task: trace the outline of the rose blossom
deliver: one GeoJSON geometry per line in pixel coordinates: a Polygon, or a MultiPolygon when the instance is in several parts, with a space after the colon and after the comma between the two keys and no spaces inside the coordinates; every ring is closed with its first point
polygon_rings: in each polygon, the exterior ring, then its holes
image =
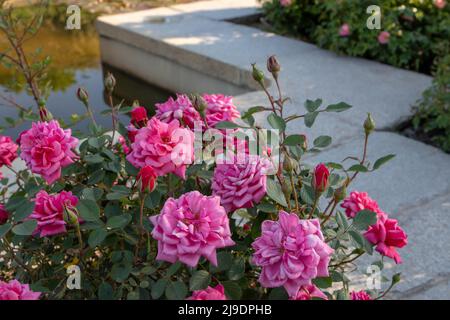
{"type": "Polygon", "coordinates": [[[342,25],[341,26],[339,30],[339,36],[344,37],[345,37],[349,36],[351,32],[350,33],[350,28],[349,24],[345,23],[342,25]]]}
{"type": "Polygon", "coordinates": [[[206,117],[207,123],[209,127],[214,127],[217,123],[225,121],[233,122],[241,116],[235,105],[233,104],[231,96],[227,96],[220,94],[204,94],[203,97],[207,105],[206,113],[206,117]]]}
{"type": "Polygon", "coordinates": [[[280,0],[280,4],[284,7],[290,6],[292,4],[292,0],[280,0]]]}
{"type": "Polygon", "coordinates": [[[366,192],[353,191],[343,202],[340,206],[345,209],[345,212],[348,218],[354,218],[359,211],[365,210],[369,210],[378,214],[381,215],[382,213],[376,201],[370,198],[366,192]]]}
{"type": "Polygon", "coordinates": [[[446,0],[434,0],[434,5],[439,9],[444,9],[446,5],[446,0]]]}
{"type": "Polygon", "coordinates": [[[404,247],[408,243],[406,234],[402,228],[398,226],[398,221],[394,219],[390,219],[385,214],[378,217],[377,223],[369,227],[368,231],[364,233],[365,238],[372,244],[376,245],[376,249],[381,255],[386,256],[393,259],[397,264],[401,263],[401,258],[396,249],[404,247]]]}
{"type": "Polygon", "coordinates": [[[323,300],[328,300],[328,297],[319,289],[314,285],[310,284],[312,285],[306,285],[301,287],[296,296],[290,298],[290,300],[312,300],[312,298],[319,298],[323,300]]]}
{"type": "Polygon", "coordinates": [[[122,149],[122,151],[126,154],[128,154],[130,151],[130,149],[125,138],[123,136],[119,136],[118,141],[118,143],[122,149]]]}
{"type": "Polygon", "coordinates": [[[390,33],[386,31],[382,31],[378,36],[378,41],[379,43],[384,45],[389,43],[390,35],[390,33]]]}
{"type": "Polygon", "coordinates": [[[41,294],[40,292],[35,292],[31,291],[28,284],[22,284],[16,280],[12,280],[8,282],[0,281],[0,300],[38,300],[41,294]]]}
{"type": "Polygon", "coordinates": [[[227,300],[226,295],[225,297],[224,289],[223,285],[220,284],[213,288],[209,286],[206,288],[207,289],[194,291],[191,297],[187,298],[187,300],[227,300]]]}
{"type": "Polygon", "coordinates": [[[79,199],[70,192],[64,191],[54,195],[49,195],[46,191],[42,190],[37,193],[35,200],[34,198],[35,206],[33,212],[28,219],[35,219],[37,222],[37,226],[32,235],[39,235],[41,237],[51,236],[68,232],[66,231],[66,223],[63,216],[65,207],[75,207],[79,199]]]}
{"type": "Polygon", "coordinates": [[[17,158],[17,153],[18,145],[14,143],[10,137],[6,136],[1,136],[0,134],[0,167],[4,165],[9,166],[11,166],[12,162],[17,158]]]}
{"type": "Polygon", "coordinates": [[[315,167],[314,172],[312,179],[312,186],[316,191],[317,192],[321,193],[321,192],[325,191],[328,186],[329,171],[325,165],[321,163],[315,167]]]}
{"type": "Polygon", "coordinates": [[[221,204],[228,212],[232,212],[237,209],[242,208],[249,208],[260,202],[266,193],[266,185],[267,177],[265,173],[269,168],[270,164],[264,159],[256,155],[243,155],[243,157],[235,156],[231,156],[223,163],[217,164],[214,173],[212,184],[212,188],[213,194],[220,197],[221,204]]]}
{"type": "Polygon", "coordinates": [[[350,291],[350,296],[351,300],[373,300],[371,296],[366,292],[365,291],[361,291],[355,292],[357,291],[352,291],[351,293],[350,291]]]}
{"type": "Polygon", "coordinates": [[[145,191],[151,192],[155,189],[156,185],[157,175],[154,169],[150,166],[146,166],[140,170],[137,177],[137,180],[140,181],[141,191],[142,192],[147,192],[145,191]]]}
{"type": "Polygon", "coordinates": [[[9,217],[9,212],[7,211],[6,210],[3,204],[0,204],[0,225],[2,225],[6,223],[9,217]]]}
{"type": "Polygon", "coordinates": [[[253,263],[262,268],[259,280],[262,286],[271,288],[284,286],[287,292],[290,297],[295,297],[302,286],[310,285],[313,278],[320,277],[326,277],[329,275],[328,270],[328,266],[333,249],[326,244],[320,228],[320,223],[318,219],[302,220],[295,214],[290,214],[280,210],[278,221],[267,220],[263,222],[261,236],[254,241],[252,246],[255,251],[252,258],[253,263]]]}
{"type": "Polygon", "coordinates": [[[201,256],[209,260],[212,264],[217,266],[217,262],[216,249],[234,245],[229,226],[229,220],[226,211],[220,204],[220,198],[213,196],[205,196],[197,191],[193,191],[182,195],[179,199],[170,198],[166,201],[159,215],[149,217],[154,227],[152,234],[153,238],[158,240],[158,251],[157,260],[162,260],[174,263],[178,260],[192,267],[197,265],[201,256]]]}
{"type": "Polygon", "coordinates": [[[169,123],[164,123],[154,117],[148,121],[147,127],[139,129],[134,142],[131,146],[132,151],[127,155],[127,160],[137,168],[142,168],[146,166],[152,166],[157,175],[161,176],[172,172],[185,180],[186,165],[192,163],[194,159],[194,135],[192,131],[186,128],[181,128],[178,120],[174,120],[169,123]]]}
{"type": "Polygon", "coordinates": [[[61,177],[61,169],[73,163],[76,156],[72,149],[76,147],[78,143],[78,139],[72,137],[70,129],[63,130],[57,121],[53,120],[49,122],[36,122],[32,124],[32,128],[21,133],[19,139],[21,151],[20,157],[24,160],[33,173],[39,174],[45,179],[48,184],[52,184],[61,177]]]}
{"type": "Polygon", "coordinates": [[[184,125],[194,130],[194,124],[196,121],[201,123],[202,121],[201,117],[199,113],[193,106],[188,96],[181,94],[177,94],[177,99],[175,100],[171,97],[164,103],[156,104],[156,113],[155,117],[161,121],[167,123],[171,122],[175,119],[180,121],[184,125]]]}
{"type": "Polygon", "coordinates": [[[138,128],[141,128],[146,126],[148,121],[147,111],[145,107],[139,106],[138,107],[134,107],[132,111],[131,112],[131,124],[138,128]]]}

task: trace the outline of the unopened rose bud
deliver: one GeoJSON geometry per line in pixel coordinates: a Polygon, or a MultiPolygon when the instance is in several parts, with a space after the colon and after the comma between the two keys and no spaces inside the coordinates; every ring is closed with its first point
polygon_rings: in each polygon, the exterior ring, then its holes
{"type": "Polygon", "coordinates": [[[369,135],[375,128],[375,123],[370,113],[368,113],[368,115],[364,123],[364,128],[366,135],[369,135]]]}
{"type": "Polygon", "coordinates": [[[63,217],[64,221],[68,224],[74,226],[79,224],[79,214],[76,208],[71,206],[65,206],[64,208],[64,212],[63,217]]]}
{"type": "Polygon", "coordinates": [[[109,72],[108,72],[105,78],[104,83],[105,87],[109,94],[111,94],[112,93],[114,89],[116,84],[116,80],[114,76],[109,72]]]}
{"type": "Polygon", "coordinates": [[[264,84],[264,73],[256,67],[256,64],[252,64],[252,73],[253,79],[259,83],[263,86],[264,84]]]}
{"type": "Polygon", "coordinates": [[[148,121],[148,117],[146,108],[145,107],[139,106],[134,108],[131,112],[131,123],[138,129],[146,126],[148,121]]]}
{"type": "Polygon", "coordinates": [[[283,162],[283,169],[288,172],[290,172],[294,171],[297,167],[295,160],[287,156],[286,156],[283,162]]]}
{"type": "Polygon", "coordinates": [[[140,170],[138,174],[137,179],[139,182],[139,184],[141,192],[152,192],[156,187],[157,175],[153,167],[149,166],[146,166],[140,170]]]}
{"type": "Polygon", "coordinates": [[[273,55],[269,57],[267,61],[267,69],[273,76],[276,80],[278,77],[278,75],[281,69],[281,67],[275,55],[273,55]]]}
{"type": "Polygon", "coordinates": [[[309,148],[308,147],[307,139],[306,135],[301,135],[303,138],[303,142],[300,146],[304,152],[305,151],[309,148]]]}
{"type": "Polygon", "coordinates": [[[88,105],[89,97],[88,93],[84,88],[80,87],[77,91],[77,98],[86,106],[88,105]]]}
{"type": "Polygon", "coordinates": [[[327,167],[323,164],[322,163],[318,165],[315,168],[312,179],[312,186],[316,192],[320,194],[326,190],[328,186],[329,171],[327,167]]]}
{"type": "Polygon", "coordinates": [[[203,116],[208,106],[203,97],[197,94],[193,94],[189,97],[194,108],[196,110],[203,116]]]}
{"type": "Polygon", "coordinates": [[[39,105],[39,113],[41,121],[47,122],[52,120],[53,118],[52,114],[49,112],[45,105],[39,105]]]}
{"type": "Polygon", "coordinates": [[[336,203],[337,203],[345,199],[347,195],[347,189],[345,185],[344,183],[344,185],[336,189],[334,193],[334,199],[336,203]]]}
{"type": "Polygon", "coordinates": [[[286,181],[284,181],[281,186],[282,191],[284,195],[288,202],[291,197],[292,193],[293,192],[292,187],[290,183],[286,181]]]}

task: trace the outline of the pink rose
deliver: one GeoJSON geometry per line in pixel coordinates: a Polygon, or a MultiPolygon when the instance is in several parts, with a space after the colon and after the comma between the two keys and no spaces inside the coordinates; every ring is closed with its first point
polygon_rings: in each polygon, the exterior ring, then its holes
{"type": "Polygon", "coordinates": [[[317,277],[326,277],[329,275],[328,266],[333,249],[325,243],[320,227],[320,223],[318,219],[302,220],[294,213],[290,214],[280,210],[278,221],[267,220],[263,222],[261,236],[254,241],[252,246],[255,251],[252,260],[255,265],[262,267],[259,281],[263,287],[273,288],[283,286],[290,297],[296,297],[301,287],[306,286],[311,284],[311,280],[317,277]]]}
{"type": "Polygon", "coordinates": [[[302,286],[298,292],[296,296],[290,298],[290,300],[312,300],[312,298],[319,298],[323,300],[328,300],[328,297],[319,289],[314,285],[310,285],[302,286]]]}
{"type": "Polygon", "coordinates": [[[49,122],[36,122],[32,124],[32,128],[21,133],[19,139],[21,151],[20,157],[25,161],[27,165],[33,173],[39,174],[45,179],[48,184],[52,184],[61,177],[61,169],[72,164],[77,157],[73,150],[78,144],[78,139],[72,137],[70,129],[63,130],[57,121],[52,120],[49,122]]]}
{"type": "Polygon", "coordinates": [[[393,259],[397,264],[401,263],[401,257],[397,252],[396,248],[400,248],[404,247],[408,243],[406,234],[402,228],[398,226],[398,221],[394,219],[389,219],[387,215],[383,214],[384,215],[379,216],[378,220],[376,224],[369,227],[368,231],[364,233],[365,238],[372,244],[376,245],[376,249],[381,255],[386,256],[393,259]]]}
{"type": "Polygon", "coordinates": [[[390,35],[390,33],[386,31],[382,31],[378,36],[378,41],[379,43],[384,45],[389,43],[390,35]]]}
{"type": "Polygon", "coordinates": [[[35,292],[31,291],[28,284],[22,284],[16,280],[12,280],[7,282],[0,281],[0,300],[38,300],[41,294],[40,292],[35,292]]]}
{"type": "Polygon", "coordinates": [[[345,212],[348,218],[354,218],[359,211],[365,210],[369,210],[376,213],[380,215],[381,211],[376,201],[370,198],[366,192],[353,191],[343,202],[340,206],[345,209],[345,212]]]}
{"type": "Polygon", "coordinates": [[[444,9],[446,5],[446,0],[434,0],[434,5],[439,9],[444,9]]]}
{"type": "Polygon", "coordinates": [[[359,292],[352,291],[351,293],[350,291],[350,296],[351,300],[373,300],[371,296],[365,291],[357,291],[359,292]]]}
{"type": "Polygon", "coordinates": [[[237,209],[242,208],[250,208],[259,203],[266,193],[266,183],[267,179],[266,172],[270,165],[267,161],[255,155],[243,155],[243,157],[235,156],[231,156],[223,163],[216,166],[212,183],[212,188],[213,194],[220,197],[221,204],[228,212],[232,212],[237,209]]]}
{"type": "Polygon", "coordinates": [[[148,121],[147,127],[139,129],[131,146],[132,151],[127,155],[127,160],[137,168],[142,168],[146,166],[152,166],[159,177],[169,173],[173,173],[185,180],[186,166],[194,161],[194,133],[189,129],[180,127],[178,120],[174,120],[169,123],[164,123],[154,117],[148,121]]]}
{"type": "Polygon", "coordinates": [[[197,191],[193,191],[182,195],[179,199],[169,198],[164,205],[159,215],[149,217],[154,227],[152,234],[153,238],[158,241],[158,253],[156,259],[174,263],[179,260],[191,267],[196,267],[201,256],[209,260],[212,264],[217,266],[217,262],[216,249],[233,246],[234,242],[231,238],[231,234],[229,226],[229,220],[225,209],[221,206],[219,197],[211,196],[205,196],[197,191]]]}
{"type": "Polygon", "coordinates": [[[0,204],[0,225],[2,225],[6,223],[9,218],[9,212],[7,211],[6,210],[3,204],[0,204]]]}
{"type": "Polygon", "coordinates": [[[204,94],[203,97],[207,105],[206,114],[206,118],[208,126],[213,128],[217,123],[225,121],[233,122],[241,116],[235,105],[233,104],[231,96],[227,96],[220,94],[204,94]]]}
{"type": "Polygon", "coordinates": [[[51,236],[66,233],[66,223],[64,220],[64,211],[65,207],[72,208],[76,207],[79,199],[70,192],[64,191],[54,195],[49,195],[46,191],[42,190],[37,193],[35,200],[35,206],[33,212],[28,219],[35,219],[37,222],[37,226],[33,234],[42,237],[51,236]]]}
{"type": "Polygon", "coordinates": [[[227,300],[227,299],[224,292],[224,287],[220,284],[213,288],[209,286],[206,288],[207,289],[194,291],[191,297],[187,298],[187,300],[227,300]]]}
{"type": "Polygon", "coordinates": [[[164,103],[156,104],[156,113],[155,117],[161,121],[167,123],[169,123],[175,119],[181,122],[185,126],[194,129],[195,122],[199,122],[201,126],[202,122],[203,122],[199,113],[193,106],[188,96],[181,94],[177,94],[177,99],[175,100],[171,97],[164,103]]]}
{"type": "Polygon", "coordinates": [[[349,24],[345,23],[342,25],[341,26],[339,30],[339,36],[344,37],[346,37],[350,35],[351,33],[349,24]]]}
{"type": "Polygon", "coordinates": [[[14,143],[10,137],[6,136],[1,136],[0,134],[0,167],[4,165],[9,166],[11,166],[12,162],[17,158],[17,153],[18,145],[14,143]]]}
{"type": "Polygon", "coordinates": [[[280,0],[280,2],[281,6],[286,7],[291,5],[292,4],[292,0],[280,0]]]}

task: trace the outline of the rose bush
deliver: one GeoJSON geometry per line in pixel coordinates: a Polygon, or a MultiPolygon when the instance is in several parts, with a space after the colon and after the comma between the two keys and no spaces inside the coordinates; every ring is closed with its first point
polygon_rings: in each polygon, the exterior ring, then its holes
{"type": "MultiPolygon", "coordinates": [[[[315,165],[303,160],[306,154],[328,147],[332,140],[329,136],[310,137],[289,131],[295,121],[303,120],[305,126],[311,127],[320,113],[342,112],[352,107],[344,102],[323,106],[321,99],[305,101],[305,113],[285,115],[283,109],[288,100],[285,96],[271,97],[264,84],[264,73],[253,65],[254,79],[268,92],[268,106],[251,107],[240,115],[231,97],[218,94],[182,95],[156,106],[156,116],[148,117],[146,109],[137,105],[130,107],[112,104],[105,114],[111,114],[112,129],[98,126],[89,109],[89,95],[82,89],[77,96],[86,108],[92,122],[88,133],[76,136],[47,112],[44,102],[39,104],[40,118],[18,137],[0,137],[0,161],[3,170],[13,170],[15,178],[2,179],[0,213],[0,236],[2,248],[0,263],[0,299],[188,299],[196,300],[219,299],[375,299],[383,297],[399,280],[398,274],[380,290],[353,292],[350,273],[360,255],[371,255],[376,265],[382,268],[383,262],[377,255],[401,262],[399,249],[407,244],[407,237],[395,219],[390,218],[367,193],[354,191],[347,196],[347,190],[360,174],[377,170],[394,155],[383,156],[371,165],[366,159],[369,137],[375,126],[370,114],[360,129],[366,140],[360,148],[362,157],[349,157],[352,164],[328,162],[315,165]],[[66,269],[74,265],[80,269],[80,290],[68,290],[66,269]],[[271,131],[267,131],[255,121],[254,113],[266,112],[271,131]],[[18,156],[25,161],[26,168],[18,170],[11,162],[18,156]],[[128,124],[119,123],[118,113],[129,113],[131,118],[128,124]],[[199,138],[211,129],[215,139],[199,138]],[[209,147],[218,143],[225,149],[211,151],[209,147]]],[[[275,57],[269,57],[267,68],[277,82],[281,66],[275,57]]],[[[112,97],[116,79],[109,73],[105,80],[106,94],[112,97]]]]}

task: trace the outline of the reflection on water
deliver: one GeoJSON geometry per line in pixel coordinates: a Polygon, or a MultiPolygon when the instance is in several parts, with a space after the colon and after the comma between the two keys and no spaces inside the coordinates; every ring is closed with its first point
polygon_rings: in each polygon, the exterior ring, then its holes
{"type": "MultiPolygon", "coordinates": [[[[36,52],[37,48],[42,48],[41,56],[50,56],[52,61],[51,66],[48,70],[48,78],[51,84],[50,94],[47,103],[48,108],[54,116],[65,119],[69,123],[71,114],[84,114],[85,110],[83,104],[76,99],[76,92],[78,87],[85,87],[89,93],[90,103],[94,110],[94,114],[98,123],[107,128],[111,128],[111,118],[100,114],[100,112],[108,108],[104,94],[103,79],[106,71],[111,71],[116,78],[117,82],[115,101],[117,103],[124,99],[126,105],[130,105],[135,99],[152,111],[155,103],[167,100],[171,93],[165,90],[145,83],[118,70],[106,65],[102,65],[100,60],[98,36],[92,28],[79,31],[69,31],[58,25],[47,23],[35,36],[26,43],[25,49],[28,54],[36,52]]],[[[32,99],[27,93],[24,79],[12,69],[0,66],[0,94],[11,98],[17,103],[23,106],[36,108],[32,99]]],[[[17,114],[16,109],[5,105],[0,98],[0,127],[4,128],[2,135],[10,135],[16,138],[20,132],[29,127],[30,123],[24,123],[14,128],[8,128],[6,117],[16,118],[17,114]]],[[[86,131],[89,120],[84,120],[75,127],[76,130],[86,131]]],[[[0,34],[0,53],[6,48],[6,40],[0,34]]],[[[125,116],[122,116],[124,121],[128,121],[125,116]]]]}

